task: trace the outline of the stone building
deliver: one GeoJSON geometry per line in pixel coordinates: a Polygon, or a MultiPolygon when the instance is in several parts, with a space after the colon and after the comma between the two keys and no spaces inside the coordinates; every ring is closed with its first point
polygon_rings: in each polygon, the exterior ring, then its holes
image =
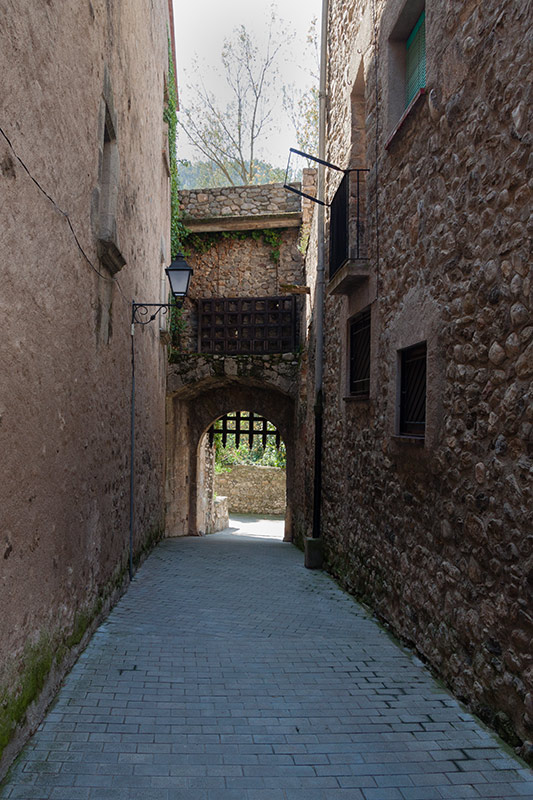
{"type": "Polygon", "coordinates": [[[281,434],[287,449],[287,494],[286,539],[292,537],[292,517],[296,502],[296,453],[295,408],[302,361],[300,349],[304,334],[300,324],[303,286],[303,259],[299,246],[302,212],[300,198],[286,191],[280,184],[183,191],[179,194],[183,220],[190,233],[185,244],[186,258],[195,271],[181,321],[181,329],[171,351],[167,388],[167,493],[166,522],[168,535],[207,533],[213,529],[213,485],[212,454],[207,434],[214,421],[234,411],[252,411],[273,423],[281,434]]]}
{"type": "MultiPolygon", "coordinates": [[[[182,192],[181,202],[188,234],[186,257],[196,272],[182,313],[173,316],[170,336],[156,323],[135,329],[136,388],[133,551],[136,559],[159,537],[204,533],[214,526],[211,425],[231,412],[248,410],[275,424],[287,450],[285,539],[303,546],[313,531],[321,533],[325,566],[395,632],[414,646],[456,693],[516,744],[533,740],[533,539],[531,531],[533,327],[529,257],[531,161],[530,105],[531,3],[517,0],[330,0],[328,21],[326,159],[338,169],[326,169],[326,279],[322,387],[318,398],[315,366],[321,358],[317,304],[318,210],[307,237],[312,206],[277,185],[182,192]],[[315,415],[321,415],[323,443],[315,449],[315,415]]],[[[0,625],[0,750],[17,730],[29,730],[91,627],[122,588],[129,566],[131,301],[164,301],[163,267],[169,263],[169,159],[162,113],[169,84],[167,0],[35,4],[0,0],[2,95],[0,158],[3,222],[0,241],[4,262],[0,436],[3,458],[0,582],[3,613],[0,625]]],[[[6,747],[0,769],[15,752],[16,738],[6,747]]],[[[304,192],[313,194],[311,173],[304,171],[304,192]]]]}
{"type": "MultiPolygon", "coordinates": [[[[326,169],[327,235],[323,405],[321,529],[326,567],[352,592],[367,603],[392,630],[411,643],[456,693],[515,743],[533,739],[533,540],[532,529],[533,331],[530,253],[531,221],[531,4],[512,0],[457,3],[437,0],[330,0],[328,26],[326,160],[346,172],[326,169]]],[[[297,459],[312,474],[313,370],[309,368],[307,403],[298,405],[298,421],[309,441],[297,443],[297,459]]],[[[303,500],[294,533],[300,542],[310,534],[312,488],[300,478],[303,500]]],[[[316,230],[306,254],[306,282],[313,288],[316,278],[316,230]]],[[[311,354],[316,310],[310,294],[311,354]]]]}
{"type": "MultiPolygon", "coordinates": [[[[0,754],[4,749],[3,765],[12,757],[19,737],[32,727],[71,660],[82,637],[124,584],[128,564],[130,463],[131,301],[161,302],[163,267],[170,262],[168,133],[162,116],[169,84],[169,0],[55,2],[37,3],[26,0],[0,0],[0,69],[3,77],[0,104],[0,168],[2,288],[0,298],[3,332],[0,343],[0,445],[2,456],[0,551],[0,754]]],[[[134,332],[137,383],[134,560],[162,533],[164,525],[164,393],[167,356],[157,323],[134,332]]]]}

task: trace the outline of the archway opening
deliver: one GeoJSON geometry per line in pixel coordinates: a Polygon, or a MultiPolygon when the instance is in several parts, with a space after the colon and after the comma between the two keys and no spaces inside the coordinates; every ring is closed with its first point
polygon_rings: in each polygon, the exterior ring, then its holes
{"type": "Polygon", "coordinates": [[[237,410],[225,414],[217,418],[204,433],[199,442],[198,455],[197,517],[200,533],[213,533],[231,527],[256,533],[282,539],[284,535],[287,504],[287,482],[286,478],[287,456],[285,444],[282,435],[273,422],[251,410],[237,410]],[[254,524],[261,519],[261,525],[254,524]]]}

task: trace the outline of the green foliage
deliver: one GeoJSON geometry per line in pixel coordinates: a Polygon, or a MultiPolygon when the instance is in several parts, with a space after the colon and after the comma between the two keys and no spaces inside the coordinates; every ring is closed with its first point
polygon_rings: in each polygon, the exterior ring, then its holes
{"type": "Polygon", "coordinates": [[[178,352],[181,350],[182,344],[182,338],[187,327],[187,323],[183,313],[183,309],[173,305],[170,310],[169,316],[168,327],[170,337],[171,353],[173,349],[178,352]]]}
{"type": "MultiPolygon", "coordinates": [[[[168,42],[168,91],[164,105],[163,117],[168,125],[171,194],[170,199],[171,231],[171,259],[175,258],[183,249],[183,243],[187,235],[188,230],[183,223],[180,212],[179,203],[179,193],[178,164],[176,151],[177,137],[177,99],[175,75],[170,36],[168,42]]],[[[169,329],[172,347],[179,349],[181,337],[185,324],[181,309],[171,306],[169,314],[169,329]]]]}
{"type": "Polygon", "coordinates": [[[175,78],[175,70],[173,61],[170,37],[168,43],[169,62],[168,77],[168,90],[162,118],[168,125],[169,154],[170,162],[171,200],[171,258],[174,259],[182,247],[182,243],[187,231],[181,219],[179,208],[179,195],[178,168],[176,151],[177,135],[177,98],[175,78]]]}
{"type": "Polygon", "coordinates": [[[22,660],[24,668],[15,691],[10,693],[5,689],[0,695],[0,754],[11,739],[16,727],[24,718],[27,708],[39,695],[44,685],[54,659],[54,648],[49,637],[43,634],[36,644],[26,646],[22,660]]]}
{"type": "Polygon", "coordinates": [[[240,241],[250,238],[256,241],[263,241],[270,249],[270,254],[271,260],[275,263],[279,263],[281,242],[284,229],[260,229],[262,230],[239,231],[229,231],[198,233],[189,233],[184,240],[188,254],[192,251],[201,254],[205,254],[220,242],[229,240],[240,241]]]}
{"type": "Polygon", "coordinates": [[[282,440],[278,451],[273,441],[268,440],[264,449],[260,441],[255,441],[253,447],[249,448],[247,444],[241,443],[238,448],[231,444],[230,436],[226,447],[222,447],[222,434],[215,434],[215,473],[229,471],[232,466],[240,464],[253,464],[259,466],[270,466],[286,468],[286,455],[285,446],[282,440]]]}
{"type": "MultiPolygon", "coordinates": [[[[272,437],[268,437],[264,448],[261,435],[254,437],[253,444],[250,448],[245,434],[241,434],[240,445],[236,446],[235,436],[232,432],[235,428],[235,420],[229,419],[228,424],[228,431],[225,448],[221,432],[215,432],[214,438],[215,460],[215,472],[228,471],[235,464],[253,464],[261,466],[272,466],[286,468],[286,449],[282,439],[278,450],[272,437]]],[[[254,429],[260,434],[262,430],[263,421],[255,420],[254,429]]],[[[275,432],[277,428],[268,421],[267,426],[268,431],[275,432]]],[[[248,421],[248,413],[244,411],[244,418],[248,421]]]]}
{"type": "Polygon", "coordinates": [[[224,78],[228,87],[228,92],[212,91],[206,87],[205,70],[197,64],[193,65],[197,77],[202,76],[194,85],[187,84],[188,100],[181,110],[180,126],[201,159],[217,166],[210,169],[211,175],[224,176],[224,185],[245,185],[264,182],[260,177],[259,161],[256,154],[261,143],[266,142],[275,125],[275,109],[279,83],[279,68],[284,52],[288,51],[293,35],[284,22],[271,10],[270,19],[263,28],[260,45],[242,24],[235,29],[231,37],[224,41],[221,57],[224,78]],[[224,106],[220,101],[225,97],[231,98],[224,106]]]}

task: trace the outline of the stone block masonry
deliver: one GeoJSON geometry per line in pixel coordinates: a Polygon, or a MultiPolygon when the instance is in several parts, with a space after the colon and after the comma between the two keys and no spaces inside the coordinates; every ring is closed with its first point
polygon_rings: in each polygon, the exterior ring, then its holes
{"type": "Polygon", "coordinates": [[[286,479],[285,470],[277,467],[243,464],[234,466],[228,471],[215,474],[215,491],[217,495],[225,495],[228,499],[228,508],[230,513],[262,515],[284,515],[286,507],[286,479]]]}
{"type": "MultiPolygon", "coordinates": [[[[533,354],[533,279],[529,249],[531,233],[531,121],[527,94],[531,80],[531,6],[513,0],[457,3],[425,2],[426,68],[425,92],[397,126],[405,108],[402,65],[408,36],[425,4],[398,0],[331,0],[329,26],[327,159],[343,167],[368,167],[366,218],[370,250],[369,277],[340,295],[327,296],[325,314],[323,496],[322,529],[329,566],[347,588],[366,600],[392,628],[413,643],[455,691],[526,753],[532,752],[533,728],[532,508],[533,354]],[[401,352],[424,341],[427,347],[426,419],[424,439],[416,441],[399,434],[398,408],[401,352]],[[349,321],[368,307],[371,313],[369,394],[364,397],[350,397],[349,321]]],[[[334,197],[339,178],[328,172],[328,201],[334,197]]],[[[309,404],[306,429],[313,425],[309,404]]]]}
{"type": "Polygon", "coordinates": [[[282,184],[269,184],[254,186],[235,186],[211,189],[180,190],[180,207],[185,219],[192,218],[203,218],[233,216],[241,217],[300,212],[300,197],[295,194],[284,189],[282,184]]]}

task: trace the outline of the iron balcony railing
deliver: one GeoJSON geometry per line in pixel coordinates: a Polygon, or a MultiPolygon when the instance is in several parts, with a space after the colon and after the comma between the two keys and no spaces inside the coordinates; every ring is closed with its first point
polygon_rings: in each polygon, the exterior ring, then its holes
{"type": "Polygon", "coordinates": [[[368,258],[366,230],[366,180],[368,169],[353,169],[346,172],[331,203],[330,220],[330,250],[329,273],[330,280],[342,266],[349,261],[364,259],[368,258]]]}
{"type": "Polygon", "coordinates": [[[235,354],[267,354],[291,352],[297,350],[297,305],[295,296],[276,296],[270,297],[236,298],[207,298],[198,300],[198,351],[204,353],[235,354]]]}

